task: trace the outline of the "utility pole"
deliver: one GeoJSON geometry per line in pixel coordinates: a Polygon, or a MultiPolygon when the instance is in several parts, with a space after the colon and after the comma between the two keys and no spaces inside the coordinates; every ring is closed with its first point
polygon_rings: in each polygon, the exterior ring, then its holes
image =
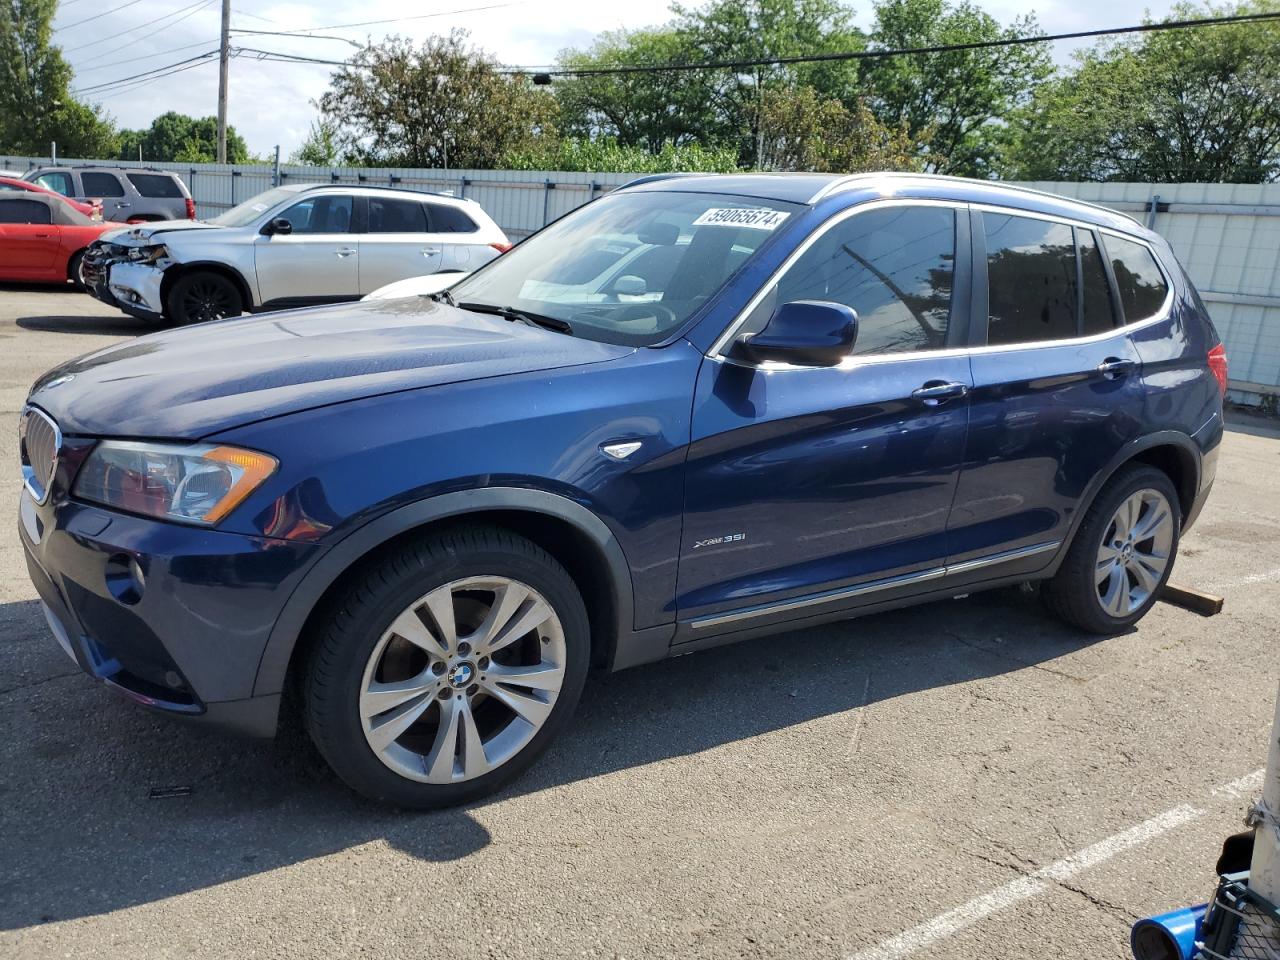
{"type": "Polygon", "coordinates": [[[217,121],[217,163],[227,163],[227,116],[229,65],[230,0],[221,0],[221,35],[219,69],[219,83],[217,121]]]}

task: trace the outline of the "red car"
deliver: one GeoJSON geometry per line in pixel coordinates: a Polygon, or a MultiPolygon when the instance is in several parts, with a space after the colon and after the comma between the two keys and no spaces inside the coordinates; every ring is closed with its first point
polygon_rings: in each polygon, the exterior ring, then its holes
{"type": "Polygon", "coordinates": [[[91,220],[60,196],[35,193],[18,196],[0,192],[0,281],[27,281],[64,283],[69,280],[80,287],[79,268],[85,247],[106,231],[120,228],[119,224],[91,220]]]}
{"type": "Polygon", "coordinates": [[[61,198],[87,217],[96,220],[102,220],[102,200],[79,201],[64,197],[60,194],[34,183],[11,177],[0,176],[0,192],[19,190],[23,191],[40,193],[61,198]]]}

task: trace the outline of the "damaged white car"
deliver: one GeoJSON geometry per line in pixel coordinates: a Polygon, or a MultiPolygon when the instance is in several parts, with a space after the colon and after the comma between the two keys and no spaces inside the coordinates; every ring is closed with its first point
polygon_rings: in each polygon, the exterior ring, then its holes
{"type": "Polygon", "coordinates": [[[209,221],[174,221],[134,226],[107,233],[87,250],[79,274],[89,294],[140,318],[183,324],[210,321],[265,310],[356,300],[396,281],[427,275],[468,273],[493,259],[510,247],[504,233],[474,200],[381,186],[285,185],[265,192],[209,221]]]}

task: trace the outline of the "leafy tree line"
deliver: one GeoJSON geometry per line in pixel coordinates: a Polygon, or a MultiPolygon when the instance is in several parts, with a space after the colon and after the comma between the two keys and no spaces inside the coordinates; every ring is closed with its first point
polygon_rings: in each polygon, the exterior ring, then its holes
{"type": "MultiPolygon", "coordinates": [[[[885,51],[996,41],[1043,34],[1031,13],[1002,24],[971,0],[872,0],[873,22],[862,31],[844,0],[710,0],[692,7],[674,3],[668,23],[640,30],[604,32],[585,48],[562,51],[557,67],[578,71],[637,67],[629,73],[557,75],[550,86],[510,72],[459,30],[415,43],[400,36],[369,44],[333,73],[308,136],[293,162],[431,167],[648,171],[753,169],[841,171],[908,169],[978,177],[1022,179],[1264,182],[1280,179],[1280,23],[1267,22],[1139,34],[1102,40],[1055,67],[1047,43],[890,56],[885,51]],[[731,68],[644,71],[656,65],[769,59],[860,51],[863,58],[731,68]]],[[[145,130],[118,130],[109,116],[70,95],[71,72],[50,35],[56,0],[0,0],[0,151],[43,154],[54,139],[66,155],[145,159],[199,162],[214,156],[214,120],[167,112],[145,130]]],[[[1169,20],[1278,11],[1280,0],[1181,3],[1169,20]]],[[[243,140],[229,130],[229,159],[251,159],[243,140]]]]}
{"type": "MultiPolygon", "coordinates": [[[[557,66],[579,71],[863,51],[865,59],[730,68],[558,76],[549,88],[503,69],[459,31],[415,45],[398,38],[368,47],[333,75],[311,135],[294,158],[301,162],[600,170],[745,169],[847,171],[898,168],[986,178],[1261,182],[1280,179],[1280,24],[1267,22],[1139,34],[1101,41],[1056,68],[1046,44],[885,56],[877,53],[1043,35],[1031,13],[1003,25],[970,0],[873,0],[873,25],[862,32],[843,0],[711,0],[699,6],[672,5],[669,23],[641,30],[604,32],[588,48],[563,50],[557,66]]],[[[1181,3],[1169,20],[1277,11],[1280,0],[1240,0],[1225,5],[1181,3]]]]}

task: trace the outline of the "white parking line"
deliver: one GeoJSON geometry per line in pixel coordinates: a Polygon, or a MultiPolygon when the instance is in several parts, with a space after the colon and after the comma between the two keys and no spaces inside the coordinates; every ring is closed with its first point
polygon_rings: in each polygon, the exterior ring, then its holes
{"type": "MultiPolygon", "coordinates": [[[[1028,874],[874,946],[851,954],[846,960],[898,960],[975,925],[988,916],[1045,891],[1056,881],[1065,881],[1134,847],[1203,816],[1206,811],[1186,805],[1180,805],[1129,829],[1102,840],[1071,855],[1028,874]]],[[[1212,796],[1241,797],[1253,791],[1261,784],[1263,771],[1259,770],[1212,790],[1212,796]]]]}

